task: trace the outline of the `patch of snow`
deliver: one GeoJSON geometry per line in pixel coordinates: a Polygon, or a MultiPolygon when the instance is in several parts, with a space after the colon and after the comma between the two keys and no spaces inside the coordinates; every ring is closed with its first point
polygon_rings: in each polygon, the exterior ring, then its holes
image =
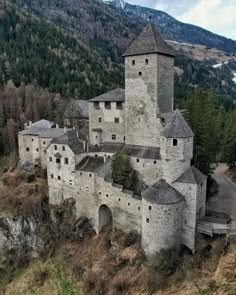
{"type": "Polygon", "coordinates": [[[222,63],[214,65],[213,64],[213,68],[219,68],[223,66],[224,65],[228,64],[230,62],[227,61],[222,63]]]}
{"type": "Polygon", "coordinates": [[[190,46],[194,46],[194,44],[186,43],[179,42],[170,40],[165,40],[168,42],[172,43],[185,45],[190,46]]]}
{"type": "Polygon", "coordinates": [[[236,72],[233,73],[234,77],[233,79],[232,79],[235,84],[236,82],[236,72]]]}

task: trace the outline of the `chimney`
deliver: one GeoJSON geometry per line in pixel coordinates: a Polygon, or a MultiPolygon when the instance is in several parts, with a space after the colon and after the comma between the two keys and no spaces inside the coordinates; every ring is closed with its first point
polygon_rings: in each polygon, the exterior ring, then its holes
{"type": "Polygon", "coordinates": [[[27,127],[27,123],[24,123],[24,129],[27,129],[28,125],[27,127]]]}
{"type": "Polygon", "coordinates": [[[64,127],[64,133],[68,132],[67,131],[67,127],[64,127]]]}
{"type": "Polygon", "coordinates": [[[86,150],[86,141],[83,141],[83,148],[85,152],[86,150]]]}
{"type": "Polygon", "coordinates": [[[33,126],[32,125],[32,121],[29,121],[29,127],[33,126]]]}
{"type": "Polygon", "coordinates": [[[76,132],[77,138],[79,138],[79,131],[76,132]]]}
{"type": "Polygon", "coordinates": [[[56,125],[56,129],[59,129],[59,125],[57,123],[56,125]]]}

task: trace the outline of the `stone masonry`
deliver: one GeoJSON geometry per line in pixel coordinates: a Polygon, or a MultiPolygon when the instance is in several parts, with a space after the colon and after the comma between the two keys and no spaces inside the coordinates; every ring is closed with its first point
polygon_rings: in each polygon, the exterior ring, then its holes
{"type": "MultiPolygon", "coordinates": [[[[196,230],[198,221],[205,216],[206,188],[206,177],[192,165],[194,135],[180,111],[173,109],[174,85],[174,53],[157,31],[151,21],[140,35],[130,46],[124,54],[125,62],[125,89],[116,89],[92,99],[88,102],[89,124],[89,135],[84,134],[79,123],[71,130],[55,128],[48,122],[47,126],[38,122],[18,134],[20,160],[21,164],[29,163],[34,164],[39,163],[47,169],[49,192],[49,201],[51,205],[57,205],[67,199],[75,199],[75,211],[78,218],[84,216],[88,217],[97,234],[108,225],[113,229],[134,230],[141,235],[143,249],[149,258],[162,249],[177,248],[182,244],[195,252],[196,230]],[[128,190],[122,185],[115,183],[112,177],[112,164],[113,158],[119,151],[125,151],[132,167],[137,173],[143,190],[139,193],[128,190]]],[[[78,108],[79,111],[65,114],[66,122],[72,119],[81,122],[79,115],[82,109],[78,108]]]]}

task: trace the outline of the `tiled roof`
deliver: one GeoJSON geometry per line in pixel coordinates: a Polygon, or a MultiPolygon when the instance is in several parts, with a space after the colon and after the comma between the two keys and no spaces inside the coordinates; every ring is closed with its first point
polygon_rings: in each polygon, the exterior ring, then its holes
{"type": "Polygon", "coordinates": [[[34,127],[35,126],[31,127],[19,132],[20,135],[33,135],[38,136],[43,132],[47,131],[49,129],[47,128],[42,128],[34,127]]]}
{"type": "Polygon", "coordinates": [[[197,167],[192,166],[178,178],[175,182],[184,183],[197,184],[201,184],[206,180],[207,176],[206,176],[196,168],[197,167]]]}
{"type": "Polygon", "coordinates": [[[48,129],[42,132],[39,136],[41,138],[55,138],[59,137],[63,135],[65,131],[64,132],[64,128],[51,128],[49,129],[48,129]]]}
{"type": "Polygon", "coordinates": [[[133,145],[124,145],[124,148],[127,152],[129,156],[146,159],[153,159],[157,160],[161,159],[160,152],[160,148],[158,147],[152,147],[133,145]]]}
{"type": "Polygon", "coordinates": [[[166,42],[161,36],[151,21],[145,28],[139,36],[133,42],[123,55],[124,56],[130,56],[146,54],[157,53],[172,56],[174,56],[174,52],[171,46],[166,43],[166,42]]]}
{"type": "Polygon", "coordinates": [[[185,120],[183,116],[179,110],[174,110],[170,115],[167,120],[167,122],[161,133],[161,135],[166,137],[167,138],[185,138],[192,137],[195,135],[194,134],[189,126],[185,120]]]}
{"type": "Polygon", "coordinates": [[[32,124],[33,127],[44,128],[52,128],[53,125],[54,127],[55,123],[44,119],[43,119],[41,120],[40,120],[32,124]]]}
{"type": "Polygon", "coordinates": [[[109,178],[110,180],[112,177],[112,161],[111,159],[109,160],[103,164],[99,170],[98,169],[97,174],[99,177],[103,177],[105,179],[109,178]]]}
{"type": "Polygon", "coordinates": [[[150,202],[161,204],[173,204],[182,201],[184,201],[184,197],[175,189],[164,180],[163,179],[149,187],[144,191],[142,193],[142,197],[146,200],[150,202]]]}
{"type": "Polygon", "coordinates": [[[94,157],[86,156],[81,162],[76,165],[76,170],[83,171],[94,172],[100,167],[104,164],[104,158],[102,157],[94,157]]]}
{"type": "Polygon", "coordinates": [[[101,95],[89,100],[89,102],[124,102],[125,100],[125,91],[126,90],[119,88],[116,89],[101,95]]]}

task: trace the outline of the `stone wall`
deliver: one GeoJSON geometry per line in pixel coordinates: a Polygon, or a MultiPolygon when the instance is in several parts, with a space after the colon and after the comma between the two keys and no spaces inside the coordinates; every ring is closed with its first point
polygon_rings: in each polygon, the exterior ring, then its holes
{"type": "Polygon", "coordinates": [[[40,156],[39,149],[39,140],[38,136],[30,135],[24,135],[18,134],[19,153],[20,163],[23,164],[27,162],[34,164],[35,162],[39,160],[40,156]]]}
{"type": "Polygon", "coordinates": [[[105,142],[116,142],[120,143],[124,142],[125,130],[125,119],[124,102],[123,105],[123,109],[121,110],[116,108],[116,102],[111,102],[111,108],[106,110],[104,101],[99,103],[100,108],[96,109],[93,102],[89,102],[89,123],[90,145],[99,145],[105,142]],[[119,123],[115,123],[115,119],[119,119],[119,123]],[[117,138],[112,137],[113,134],[117,138]]]}
{"type": "Polygon", "coordinates": [[[161,123],[157,115],[164,112],[169,112],[173,110],[173,83],[174,79],[173,64],[173,58],[155,54],[149,54],[147,55],[133,56],[125,58],[125,92],[126,98],[125,102],[126,132],[126,143],[129,144],[153,146],[159,146],[161,123]],[[148,64],[146,64],[146,60],[148,60],[148,64]],[[132,64],[134,60],[136,64],[132,64]]]}
{"type": "Polygon", "coordinates": [[[170,184],[172,184],[172,182],[178,179],[190,166],[190,160],[181,161],[175,160],[167,160],[163,159],[162,162],[163,179],[164,179],[170,184]]]}
{"type": "Polygon", "coordinates": [[[181,183],[172,183],[173,187],[179,191],[185,198],[185,204],[183,212],[183,226],[182,239],[182,243],[190,249],[191,249],[194,254],[195,248],[196,224],[197,214],[197,185],[195,184],[181,183]]]}
{"type": "Polygon", "coordinates": [[[193,138],[178,138],[177,141],[177,146],[173,146],[173,138],[168,138],[162,137],[160,147],[161,145],[161,155],[163,159],[170,160],[181,160],[192,159],[193,155],[193,138]]]}
{"type": "Polygon", "coordinates": [[[174,247],[178,249],[181,245],[182,227],[182,221],[183,201],[173,204],[158,204],[149,202],[143,198],[142,203],[143,203],[142,210],[142,245],[148,257],[154,255],[162,249],[168,249],[174,247]]]}
{"type": "Polygon", "coordinates": [[[161,162],[160,160],[150,159],[143,159],[134,157],[130,157],[130,161],[132,168],[139,172],[140,175],[142,179],[147,185],[151,185],[155,183],[162,178],[162,167],[161,162]]]}

